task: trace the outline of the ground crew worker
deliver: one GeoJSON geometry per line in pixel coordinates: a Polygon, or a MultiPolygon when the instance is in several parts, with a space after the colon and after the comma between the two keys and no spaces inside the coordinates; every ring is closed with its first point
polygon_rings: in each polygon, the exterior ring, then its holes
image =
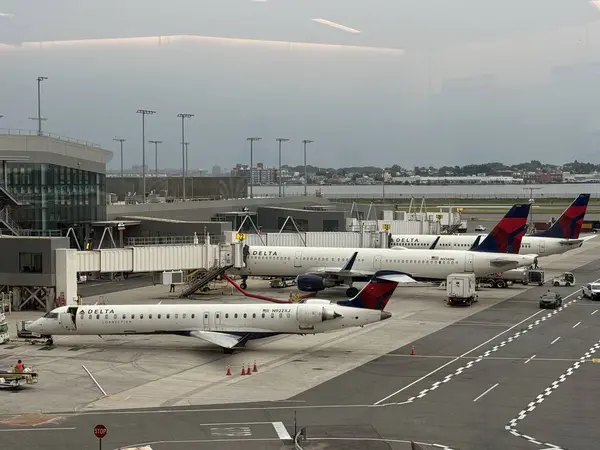
{"type": "Polygon", "coordinates": [[[19,358],[18,362],[15,367],[15,372],[20,373],[22,373],[24,369],[24,366],[21,360],[19,358]]]}
{"type": "Polygon", "coordinates": [[[175,292],[175,284],[171,284],[170,287],[170,291],[168,292],[175,292]]]}

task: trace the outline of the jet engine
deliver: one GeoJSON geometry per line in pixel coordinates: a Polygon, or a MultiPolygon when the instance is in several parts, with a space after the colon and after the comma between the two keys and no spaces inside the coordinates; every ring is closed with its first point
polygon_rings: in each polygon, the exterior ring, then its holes
{"type": "Polygon", "coordinates": [[[332,320],[342,316],[338,313],[333,310],[333,309],[318,305],[312,304],[300,304],[297,309],[298,319],[299,323],[307,325],[317,324],[328,320],[332,320]]]}
{"type": "Polygon", "coordinates": [[[306,292],[316,292],[321,291],[327,288],[334,287],[335,283],[329,279],[316,275],[311,275],[308,274],[304,275],[299,275],[296,279],[297,288],[301,291],[306,292]]]}

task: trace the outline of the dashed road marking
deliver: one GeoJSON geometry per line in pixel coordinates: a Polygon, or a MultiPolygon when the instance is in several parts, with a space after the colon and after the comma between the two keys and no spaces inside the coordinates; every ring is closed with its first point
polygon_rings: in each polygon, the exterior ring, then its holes
{"type": "Polygon", "coordinates": [[[554,344],[555,343],[562,338],[560,336],[558,337],[551,342],[550,345],[554,344]]]}
{"type": "Polygon", "coordinates": [[[598,309],[597,309],[590,314],[593,315],[597,313],[598,311],[598,309]]]}
{"type": "Polygon", "coordinates": [[[519,414],[509,422],[509,424],[505,426],[505,429],[514,436],[522,438],[536,445],[544,445],[548,448],[562,450],[562,447],[549,443],[544,443],[530,436],[521,433],[516,429],[519,422],[523,420],[532,412],[562,384],[570,376],[588,360],[600,349],[600,340],[588,350],[588,351],[563,374],[558,379],[551,383],[549,387],[545,389],[543,393],[538,395],[535,401],[530,402],[525,409],[521,410],[519,414]]]}
{"type": "Polygon", "coordinates": [[[535,353],[534,355],[533,355],[524,362],[524,364],[526,364],[530,362],[530,361],[536,357],[535,353]]]}
{"type": "Polygon", "coordinates": [[[491,387],[474,399],[473,402],[476,402],[488,393],[494,389],[500,384],[498,383],[497,383],[491,387]]]}
{"type": "MultiPolygon", "coordinates": [[[[412,403],[415,401],[424,397],[429,393],[437,389],[443,384],[447,383],[454,377],[460,375],[465,371],[500,349],[511,343],[531,330],[578,301],[577,297],[556,309],[552,310],[544,316],[540,317],[528,325],[526,329],[517,332],[485,352],[475,359],[470,361],[465,365],[460,367],[454,372],[446,376],[443,380],[434,382],[429,388],[424,389],[417,395],[409,398],[405,401],[401,402],[383,403],[384,402],[454,362],[495,339],[502,334],[531,319],[543,311],[539,311],[535,314],[523,320],[499,335],[495,336],[484,343],[449,362],[441,366],[435,370],[373,404],[374,407],[399,405],[412,403]]],[[[576,291],[565,298],[575,295],[579,291],[576,291]]],[[[560,339],[559,336],[553,343],[560,339]]]]}
{"type": "Polygon", "coordinates": [[[581,321],[577,323],[571,328],[575,328],[582,323],[581,322],[581,321]]]}

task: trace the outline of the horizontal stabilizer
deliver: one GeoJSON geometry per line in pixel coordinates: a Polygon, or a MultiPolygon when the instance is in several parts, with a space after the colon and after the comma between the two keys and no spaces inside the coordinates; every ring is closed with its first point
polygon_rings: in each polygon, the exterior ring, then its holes
{"type": "Polygon", "coordinates": [[[214,332],[208,331],[197,330],[190,332],[190,336],[194,337],[219,346],[225,348],[232,348],[239,344],[244,339],[243,335],[242,337],[225,333],[214,332]]]}

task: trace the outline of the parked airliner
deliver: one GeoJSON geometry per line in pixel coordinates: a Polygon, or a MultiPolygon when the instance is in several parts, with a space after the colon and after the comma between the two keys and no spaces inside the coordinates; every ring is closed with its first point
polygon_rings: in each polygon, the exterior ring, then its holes
{"type": "Polygon", "coordinates": [[[397,270],[407,274],[415,280],[445,280],[451,273],[473,272],[479,277],[520,267],[533,265],[537,260],[537,255],[517,255],[525,229],[530,203],[514,206],[481,244],[471,251],[465,250],[441,250],[364,248],[356,249],[334,248],[254,246],[245,248],[245,268],[230,270],[242,276],[241,288],[246,289],[245,279],[250,276],[267,277],[296,277],[298,289],[305,292],[317,292],[327,288],[342,285],[350,286],[346,292],[348,297],[356,296],[358,290],[352,286],[354,282],[365,281],[379,269],[397,270]]]}
{"type": "MultiPolygon", "coordinates": [[[[575,248],[579,248],[587,240],[596,236],[588,237],[581,239],[579,237],[590,196],[590,194],[580,194],[549,229],[522,238],[519,254],[538,254],[540,257],[564,253],[575,248]]],[[[481,240],[486,238],[486,234],[479,235],[391,235],[391,248],[401,247],[411,249],[421,249],[425,248],[441,250],[468,250],[478,245],[481,240]]]]}
{"type": "Polygon", "coordinates": [[[319,299],[309,299],[302,303],[273,304],[265,303],[233,304],[186,304],[62,306],[51,311],[28,326],[29,330],[46,338],[52,343],[52,335],[113,335],[168,334],[191,336],[222,347],[227,354],[245,346],[248,341],[282,334],[297,334],[301,335],[322,333],[371,324],[390,318],[392,314],[384,310],[399,283],[414,283],[413,279],[399,272],[382,270],[376,272],[369,282],[354,298],[336,303],[319,299]]]}

